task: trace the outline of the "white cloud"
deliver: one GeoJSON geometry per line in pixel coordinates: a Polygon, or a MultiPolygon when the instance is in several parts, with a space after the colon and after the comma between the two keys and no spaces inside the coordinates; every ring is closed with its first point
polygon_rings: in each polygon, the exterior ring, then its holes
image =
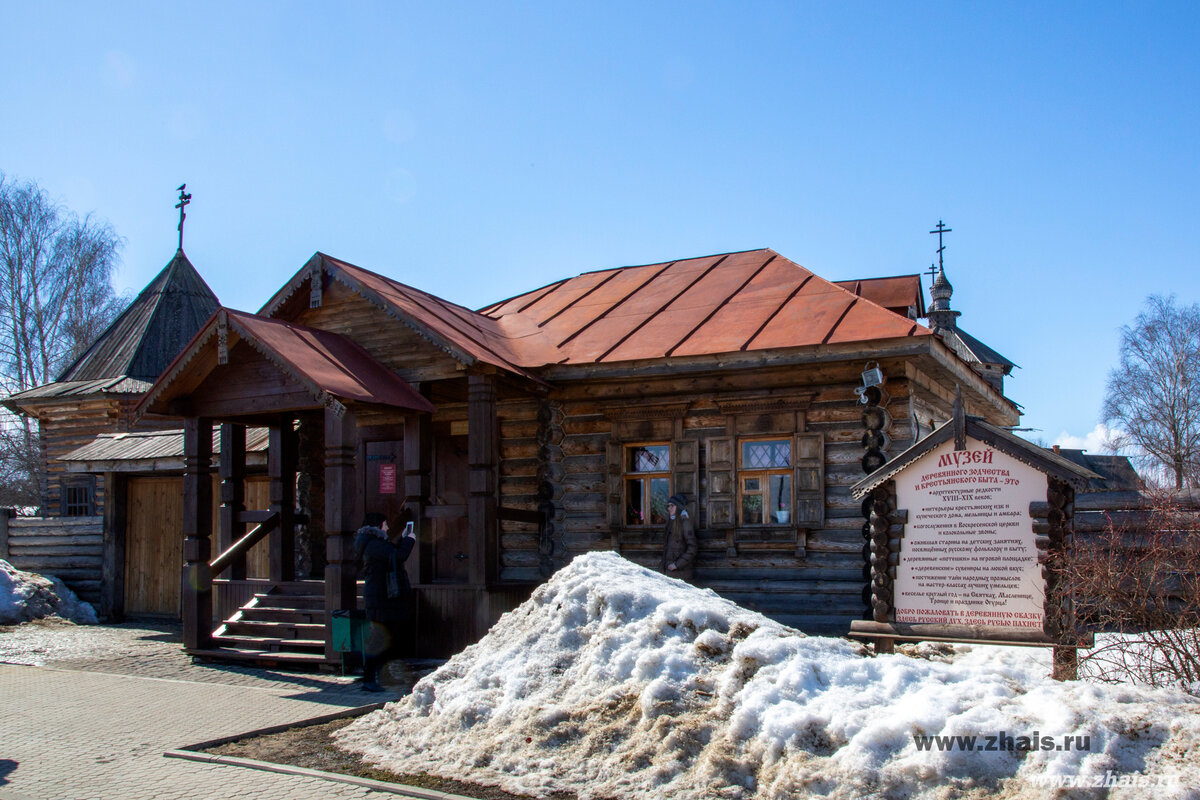
{"type": "Polygon", "coordinates": [[[1099,423],[1091,431],[1081,437],[1071,434],[1064,430],[1053,440],[1053,444],[1070,449],[1082,449],[1091,454],[1099,454],[1112,452],[1105,444],[1111,433],[1105,424],[1099,423]]]}

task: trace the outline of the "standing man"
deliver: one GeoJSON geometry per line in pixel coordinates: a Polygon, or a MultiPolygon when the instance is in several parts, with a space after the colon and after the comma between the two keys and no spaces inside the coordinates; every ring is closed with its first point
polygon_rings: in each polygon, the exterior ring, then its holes
{"type": "Polygon", "coordinates": [[[385,516],[375,511],[365,515],[362,527],[356,533],[355,544],[359,574],[364,580],[363,596],[367,620],[371,623],[364,635],[365,656],[364,660],[363,689],[369,692],[381,692],[384,688],[377,682],[380,669],[396,652],[400,629],[407,615],[411,591],[404,564],[416,543],[412,523],[407,524],[399,537],[391,537],[385,516]]]}
{"type": "Polygon", "coordinates": [[[677,493],[668,499],[667,508],[669,517],[665,526],[664,548],[662,565],[664,574],[684,580],[691,581],[694,575],[694,566],[698,548],[692,522],[686,510],[686,497],[677,493]]]}

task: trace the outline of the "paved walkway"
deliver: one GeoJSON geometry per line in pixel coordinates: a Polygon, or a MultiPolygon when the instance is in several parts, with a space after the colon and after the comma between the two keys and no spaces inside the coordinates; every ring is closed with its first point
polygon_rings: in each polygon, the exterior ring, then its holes
{"type": "Polygon", "coordinates": [[[193,663],[181,652],[177,626],[27,626],[0,629],[0,800],[49,800],[259,798],[283,799],[397,797],[356,786],[317,779],[163,757],[164,751],[265,727],[299,721],[397,696],[365,694],[348,678],[317,673],[286,673],[268,670],[193,663]]]}

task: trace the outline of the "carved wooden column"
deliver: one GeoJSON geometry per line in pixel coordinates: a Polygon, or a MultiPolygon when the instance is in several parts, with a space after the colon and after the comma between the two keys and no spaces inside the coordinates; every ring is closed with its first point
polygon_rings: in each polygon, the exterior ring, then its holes
{"type": "Polygon", "coordinates": [[[270,544],[269,577],[272,582],[290,581],[295,579],[295,480],[297,460],[296,439],[291,416],[286,416],[277,423],[269,427],[268,469],[270,482],[270,511],[278,514],[279,523],[269,536],[270,544]]]}
{"type": "Polygon", "coordinates": [[[343,408],[341,415],[333,409],[326,408],[324,415],[325,465],[324,482],[325,538],[326,548],[325,589],[326,659],[332,661],[338,657],[333,651],[332,628],[332,615],[335,610],[354,608],[356,603],[353,537],[360,520],[356,519],[356,504],[358,492],[356,457],[358,442],[357,426],[353,413],[343,408]]]}
{"type": "Polygon", "coordinates": [[[184,435],[183,520],[184,549],[182,613],[184,646],[189,649],[203,649],[211,646],[212,626],[212,579],[209,563],[211,557],[212,501],[211,461],[212,453],[212,420],[192,417],[185,420],[184,435]]]}
{"type": "Polygon", "coordinates": [[[324,418],[323,411],[302,415],[297,433],[297,508],[307,519],[298,526],[297,540],[298,568],[301,577],[323,578],[325,563],[324,502],[324,418]]]}
{"type": "Polygon", "coordinates": [[[1045,582],[1044,630],[1047,635],[1068,644],[1054,647],[1052,677],[1057,680],[1078,680],[1078,653],[1075,644],[1081,638],[1077,626],[1072,598],[1068,596],[1062,578],[1073,534],[1074,488],[1066,482],[1050,477],[1048,481],[1046,521],[1043,525],[1034,524],[1043,578],[1045,582]]]}
{"type": "Polygon", "coordinates": [[[498,578],[497,461],[497,419],[495,375],[490,374],[471,374],[468,380],[468,448],[469,482],[468,516],[470,547],[470,583],[487,585],[498,578]]]}
{"type": "Polygon", "coordinates": [[[413,515],[418,541],[415,561],[418,565],[417,582],[430,583],[434,574],[433,553],[431,538],[432,527],[424,517],[426,507],[429,503],[431,484],[433,440],[431,418],[428,414],[411,413],[405,419],[403,444],[404,452],[404,494],[406,507],[413,515]]]}
{"type": "MultiPolygon", "coordinates": [[[[223,423],[220,427],[221,452],[219,465],[221,482],[220,487],[221,506],[219,510],[218,551],[223,553],[244,534],[244,523],[239,521],[239,514],[245,510],[244,486],[246,457],[246,430],[244,425],[228,423],[223,423]]],[[[227,576],[233,580],[244,580],[246,576],[246,558],[243,552],[229,566],[227,576]]]]}
{"type": "MultiPolygon", "coordinates": [[[[537,495],[540,519],[538,525],[538,544],[539,572],[547,578],[566,561],[563,539],[566,515],[562,503],[565,492],[563,482],[567,474],[563,463],[564,415],[561,403],[542,398],[539,405],[537,418],[538,426],[536,435],[538,444],[537,495]]],[[[615,464],[619,466],[623,451],[618,444],[615,464]]],[[[619,468],[616,477],[618,500],[620,495],[620,475],[619,468]]],[[[618,530],[621,510],[618,505],[615,525],[618,530]]]]}

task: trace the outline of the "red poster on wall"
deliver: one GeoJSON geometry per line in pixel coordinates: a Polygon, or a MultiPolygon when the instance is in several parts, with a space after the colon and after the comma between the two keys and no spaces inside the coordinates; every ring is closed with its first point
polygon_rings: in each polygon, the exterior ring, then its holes
{"type": "Polygon", "coordinates": [[[379,494],[396,494],[396,464],[379,464],[379,494]]]}

